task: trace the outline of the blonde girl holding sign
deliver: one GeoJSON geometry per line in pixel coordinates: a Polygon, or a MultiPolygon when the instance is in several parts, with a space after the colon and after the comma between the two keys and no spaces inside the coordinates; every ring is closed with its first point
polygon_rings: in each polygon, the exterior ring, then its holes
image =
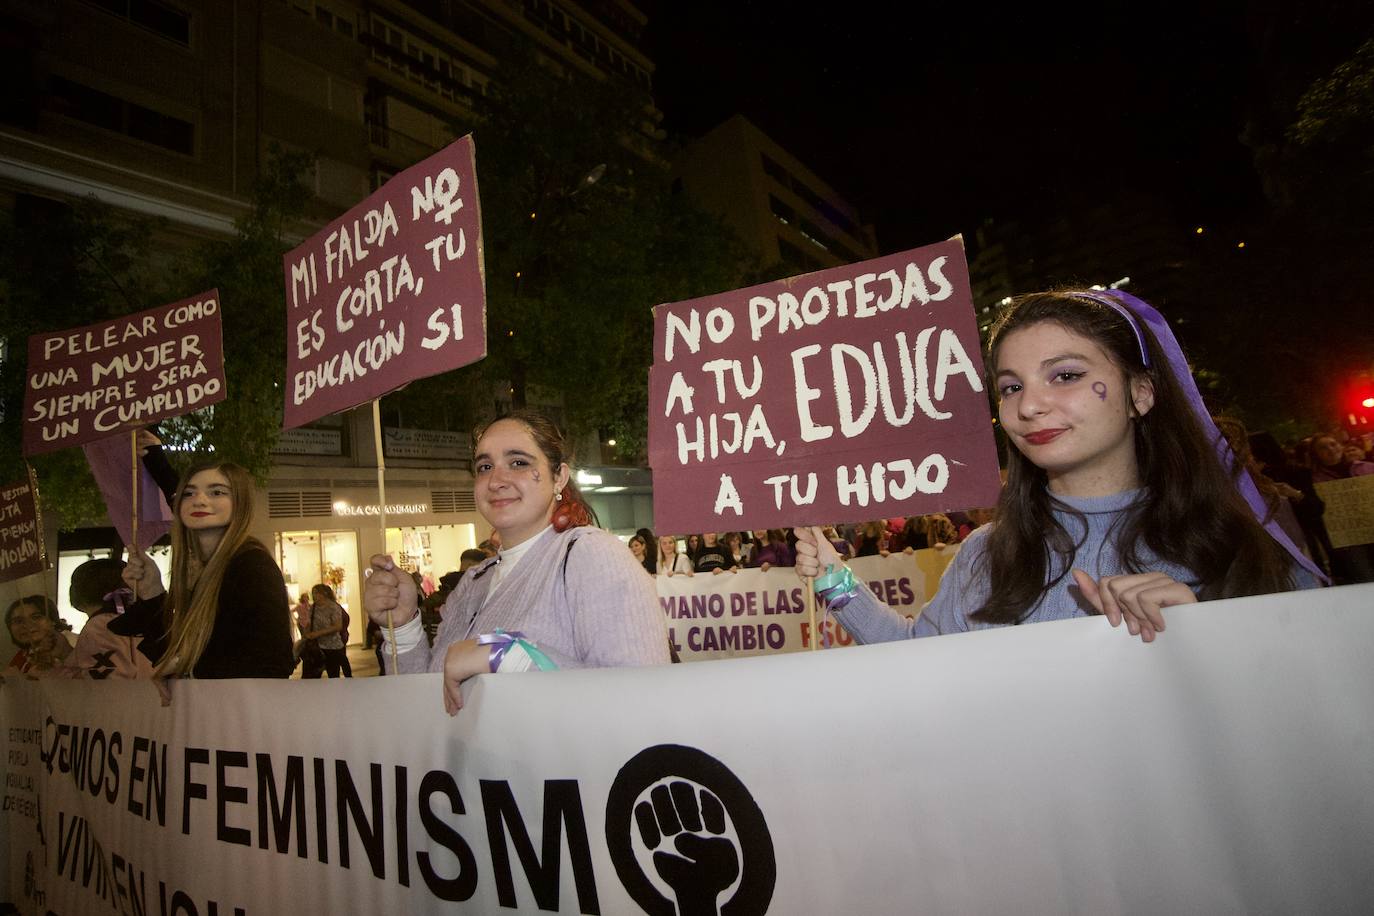
{"type": "Polygon", "coordinates": [[[1165,629],[1164,607],[1211,599],[1313,587],[1320,575],[1275,523],[1261,524],[1267,513],[1250,477],[1241,474],[1239,493],[1230,475],[1231,453],[1206,412],[1177,343],[1162,316],[1144,301],[1119,291],[1081,290],[1032,294],[1014,301],[991,329],[988,362],[1008,447],[1008,477],[993,524],[974,530],[942,580],[938,592],[915,621],[895,613],[853,579],[828,541],[813,529],[798,529],[797,574],[818,577],[814,586],[850,633],[864,643],[1099,614],[1148,642],[1165,629]]]}
{"type": "Polygon", "coordinates": [[[142,551],[131,557],[122,576],[139,600],[108,628],[119,635],[143,635],[140,650],[154,663],[156,675],[207,678],[288,677],[294,667],[289,604],[283,576],[265,546],[248,534],[252,513],[253,478],[245,469],[233,463],[198,464],[187,472],[173,502],[171,592],[163,586],[157,565],[142,551]]]}

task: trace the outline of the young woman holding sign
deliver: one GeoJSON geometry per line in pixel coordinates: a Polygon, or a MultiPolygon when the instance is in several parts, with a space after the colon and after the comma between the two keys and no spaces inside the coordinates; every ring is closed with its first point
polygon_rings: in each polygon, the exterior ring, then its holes
{"type": "MultiPolygon", "coordinates": [[[[519,409],[478,430],[474,447],[474,498],[480,513],[500,535],[502,547],[498,556],[470,569],[450,595],[432,648],[423,637],[413,580],[386,555],[373,556],[363,602],[372,620],[385,628],[391,614],[400,673],[442,671],[445,709],[452,715],[462,706],[461,682],[478,673],[538,669],[666,664],[669,660],[666,625],[652,580],[616,537],[591,526],[570,477],[570,449],[556,425],[538,413],[519,409]]],[[[382,652],[388,670],[391,666],[390,646],[382,652]]]]}
{"type": "Polygon", "coordinates": [[[1229,473],[1230,453],[1207,415],[1177,343],[1163,318],[1150,305],[1123,292],[1084,290],[1033,294],[1019,298],[1000,316],[990,335],[988,366],[1008,441],[1008,477],[993,524],[974,530],[943,578],[938,592],[915,621],[894,613],[854,580],[827,541],[813,530],[798,529],[797,574],[817,577],[816,590],[857,640],[864,643],[1099,614],[1148,642],[1165,629],[1164,607],[1203,600],[1283,591],[1316,585],[1317,573],[1274,523],[1262,527],[1263,504],[1247,474],[1238,493],[1229,473]]]}
{"type": "Polygon", "coordinates": [[[109,624],[110,631],[120,635],[143,635],[140,650],[155,664],[155,675],[207,678],[288,677],[294,667],[288,598],[282,574],[265,547],[247,534],[252,514],[253,479],[246,470],[230,462],[195,466],[186,473],[173,504],[171,593],[164,588],[158,567],[142,552],[130,558],[122,577],[139,598],[121,618],[109,624]]]}

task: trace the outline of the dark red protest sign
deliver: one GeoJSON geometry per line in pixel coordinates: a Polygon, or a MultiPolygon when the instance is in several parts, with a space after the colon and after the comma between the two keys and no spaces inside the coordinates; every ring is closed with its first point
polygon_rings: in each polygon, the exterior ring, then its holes
{"type": "Polygon", "coordinates": [[[654,474],[655,528],[668,532],[714,531],[853,521],[992,505],[999,492],[998,466],[963,246],[957,239],[892,256],[696,300],[660,306],[655,310],[654,364],[650,374],[650,459],[654,474]]]}
{"type": "Polygon", "coordinates": [[[486,355],[484,267],[473,143],[468,136],[395,176],[380,189],[283,258],[287,302],[287,367],[284,429],[289,429],[371,400],[414,380],[445,372],[480,359],[486,355]]]}
{"type": "Polygon", "coordinates": [[[23,453],[30,455],[90,442],[215,404],[225,398],[219,295],[216,289],[146,311],[74,329],[35,335],[29,337],[23,436],[23,453]]]}
{"type": "Polygon", "coordinates": [[[6,582],[43,571],[42,541],[43,535],[39,522],[34,491],[31,481],[22,481],[0,487],[0,582],[6,582]]]}

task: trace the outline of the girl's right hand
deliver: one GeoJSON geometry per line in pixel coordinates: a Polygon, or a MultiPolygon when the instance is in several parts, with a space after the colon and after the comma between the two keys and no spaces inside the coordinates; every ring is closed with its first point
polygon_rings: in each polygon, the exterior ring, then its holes
{"type": "Polygon", "coordinates": [[[384,627],[388,625],[388,616],[392,616],[391,625],[399,626],[410,621],[417,614],[418,602],[414,580],[406,570],[396,567],[390,555],[372,555],[362,601],[370,620],[384,627]]]}
{"type": "Polygon", "coordinates": [[[147,600],[163,594],[165,590],[162,584],[160,570],[147,554],[141,550],[130,556],[122,573],[122,579],[140,600],[147,600]]]}
{"type": "Polygon", "coordinates": [[[818,527],[795,527],[794,532],[797,538],[795,570],[800,578],[814,578],[822,574],[828,566],[840,566],[843,562],[836,550],[818,527]]]}

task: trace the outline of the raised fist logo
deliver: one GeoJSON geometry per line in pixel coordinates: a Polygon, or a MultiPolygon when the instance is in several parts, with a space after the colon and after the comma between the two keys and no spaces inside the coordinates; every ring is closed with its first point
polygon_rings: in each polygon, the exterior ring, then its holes
{"type": "Polygon", "coordinates": [[[646,912],[666,916],[732,916],[767,912],[776,877],[776,866],[770,834],[759,807],[741,781],[719,761],[697,749],[675,745],[661,745],[641,751],[619,771],[607,801],[606,837],[616,872],[632,897],[646,912]]]}
{"type": "Polygon", "coordinates": [[[658,874],[676,893],[678,916],[716,916],[718,895],[734,883],[740,872],[740,860],[734,842],[724,836],[727,827],[724,807],[716,796],[707,789],[698,789],[684,781],[679,780],[652,788],[649,801],[642,801],[635,807],[635,818],[644,846],[654,851],[653,862],[658,874]],[[660,848],[670,842],[676,853],[660,848]]]}

